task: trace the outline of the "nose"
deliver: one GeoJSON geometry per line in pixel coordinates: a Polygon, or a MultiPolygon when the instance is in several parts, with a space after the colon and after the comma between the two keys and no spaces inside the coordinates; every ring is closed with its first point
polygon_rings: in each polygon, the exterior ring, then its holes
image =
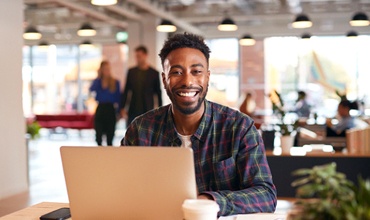
{"type": "Polygon", "coordinates": [[[186,70],[183,74],[182,81],[183,86],[190,87],[194,84],[194,77],[191,72],[190,70],[186,70]]]}

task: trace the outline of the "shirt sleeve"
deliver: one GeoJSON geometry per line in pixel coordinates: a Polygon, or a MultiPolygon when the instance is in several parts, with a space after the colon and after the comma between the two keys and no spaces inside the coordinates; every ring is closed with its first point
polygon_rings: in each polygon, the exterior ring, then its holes
{"type": "Polygon", "coordinates": [[[125,135],[122,139],[120,144],[122,145],[120,146],[135,146],[139,145],[138,138],[138,130],[135,123],[133,122],[127,127],[125,135]]]}
{"type": "Polygon", "coordinates": [[[100,80],[97,79],[93,80],[93,81],[89,89],[91,91],[89,92],[96,91],[100,88],[99,87],[100,80]]]}
{"type": "Polygon", "coordinates": [[[116,90],[114,94],[114,102],[119,104],[120,102],[120,94],[121,96],[120,89],[120,83],[117,79],[116,82],[116,90]]]}
{"type": "Polygon", "coordinates": [[[338,134],[342,133],[345,130],[351,127],[351,123],[350,118],[342,118],[339,122],[339,123],[333,126],[332,129],[333,130],[338,134]]]}
{"type": "MultiPolygon", "coordinates": [[[[276,196],[276,189],[272,181],[271,173],[267,161],[261,136],[258,133],[254,126],[241,140],[240,148],[237,156],[234,161],[229,161],[230,164],[225,166],[235,166],[239,181],[239,186],[240,190],[234,191],[230,190],[214,191],[205,191],[204,193],[212,196],[215,201],[219,204],[220,208],[219,216],[250,213],[267,212],[274,212],[275,210],[277,201],[276,196]]],[[[230,181],[229,184],[232,185],[231,179],[225,179],[225,181],[230,181]]],[[[232,173],[228,173],[227,175],[232,175],[232,173]]]]}
{"type": "Polygon", "coordinates": [[[130,69],[127,74],[126,81],[126,82],[123,93],[121,94],[120,101],[120,109],[121,109],[125,108],[126,104],[127,98],[129,91],[131,91],[131,84],[130,69]]]}

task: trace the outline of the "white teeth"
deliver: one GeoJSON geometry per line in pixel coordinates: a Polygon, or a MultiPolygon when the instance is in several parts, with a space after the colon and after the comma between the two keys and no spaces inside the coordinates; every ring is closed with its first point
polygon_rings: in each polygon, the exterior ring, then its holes
{"type": "Polygon", "coordinates": [[[195,96],[196,92],[190,92],[184,93],[186,92],[180,92],[179,95],[184,97],[188,97],[195,96]]]}

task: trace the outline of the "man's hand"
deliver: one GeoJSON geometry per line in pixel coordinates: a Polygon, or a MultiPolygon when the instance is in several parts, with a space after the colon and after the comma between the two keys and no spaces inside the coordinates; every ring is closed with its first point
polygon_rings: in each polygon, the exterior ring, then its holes
{"type": "Polygon", "coordinates": [[[199,195],[198,195],[197,199],[210,200],[214,200],[213,197],[207,194],[201,194],[199,195]]]}
{"type": "Polygon", "coordinates": [[[327,118],[326,120],[326,124],[328,127],[332,127],[332,119],[331,118],[327,118]]]}
{"type": "Polygon", "coordinates": [[[126,110],[124,109],[123,108],[120,112],[121,117],[126,120],[127,120],[128,116],[128,114],[126,110]]]}

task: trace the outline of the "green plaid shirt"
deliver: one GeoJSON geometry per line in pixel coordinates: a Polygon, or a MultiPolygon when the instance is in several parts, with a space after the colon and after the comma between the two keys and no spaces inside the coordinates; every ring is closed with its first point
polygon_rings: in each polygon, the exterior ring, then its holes
{"type": "MultiPolygon", "coordinates": [[[[199,194],[207,194],[213,197],[220,207],[219,216],[248,213],[265,212],[274,212],[276,205],[276,190],[272,180],[272,176],[266,159],[264,146],[261,138],[250,117],[235,110],[206,100],[205,103],[205,111],[197,131],[191,136],[192,148],[194,152],[195,169],[197,186],[199,194]]],[[[151,111],[136,118],[128,127],[124,138],[121,143],[124,146],[181,146],[181,141],[176,130],[173,119],[170,104],[151,111]]]]}

